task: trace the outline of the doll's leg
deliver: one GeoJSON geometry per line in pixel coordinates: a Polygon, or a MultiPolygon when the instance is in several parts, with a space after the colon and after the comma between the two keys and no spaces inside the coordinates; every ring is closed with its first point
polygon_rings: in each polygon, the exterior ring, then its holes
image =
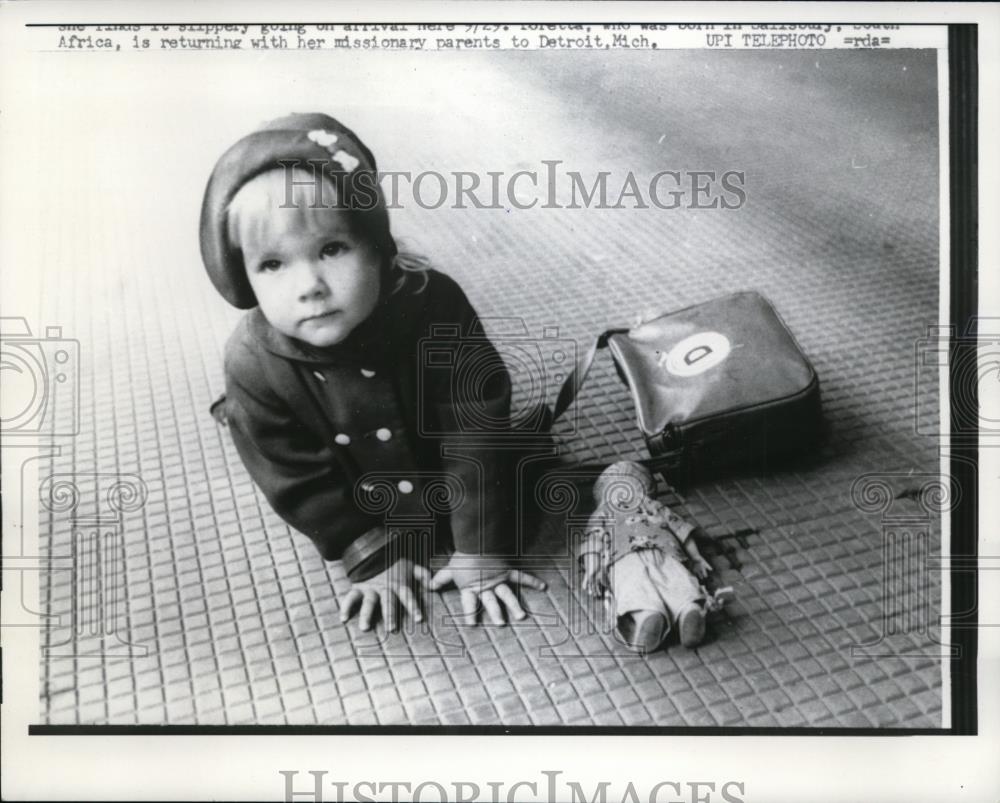
{"type": "Polygon", "coordinates": [[[684,646],[690,648],[697,646],[704,638],[706,630],[706,618],[705,611],[702,605],[696,602],[691,602],[677,615],[677,628],[680,642],[684,646]]]}
{"type": "Polygon", "coordinates": [[[670,556],[663,556],[655,575],[658,587],[663,596],[669,610],[673,614],[679,639],[682,645],[690,648],[698,645],[704,638],[706,627],[705,593],[703,587],[681,562],[670,556]]]}
{"type": "Polygon", "coordinates": [[[649,567],[656,568],[649,550],[629,553],[614,563],[611,569],[609,580],[614,601],[614,612],[617,632],[624,644],[634,651],[645,653],[653,651],[662,645],[670,631],[670,618],[661,598],[649,573],[649,567]]]}

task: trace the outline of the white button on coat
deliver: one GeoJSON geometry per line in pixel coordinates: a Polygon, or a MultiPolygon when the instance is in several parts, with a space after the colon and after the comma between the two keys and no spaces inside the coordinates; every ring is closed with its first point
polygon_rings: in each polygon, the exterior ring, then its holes
{"type": "Polygon", "coordinates": [[[335,442],[340,445],[345,446],[351,444],[351,439],[348,435],[343,433],[340,433],[335,436],[335,442]]]}
{"type": "Polygon", "coordinates": [[[404,494],[410,494],[413,490],[413,484],[406,480],[401,480],[398,484],[399,490],[404,494]]]}
{"type": "Polygon", "coordinates": [[[387,428],[379,428],[375,433],[378,440],[384,442],[389,441],[392,437],[392,432],[387,428]]]}

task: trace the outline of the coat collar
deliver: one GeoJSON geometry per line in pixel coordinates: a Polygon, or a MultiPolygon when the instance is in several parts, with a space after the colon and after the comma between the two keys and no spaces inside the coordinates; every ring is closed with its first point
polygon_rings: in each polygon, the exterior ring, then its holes
{"type": "Polygon", "coordinates": [[[370,316],[350,333],[344,341],[329,348],[317,348],[281,333],[268,322],[258,306],[248,314],[248,326],[253,339],[269,352],[283,358],[310,364],[364,366],[389,363],[400,340],[400,331],[410,319],[408,304],[393,295],[382,300],[370,316]]]}

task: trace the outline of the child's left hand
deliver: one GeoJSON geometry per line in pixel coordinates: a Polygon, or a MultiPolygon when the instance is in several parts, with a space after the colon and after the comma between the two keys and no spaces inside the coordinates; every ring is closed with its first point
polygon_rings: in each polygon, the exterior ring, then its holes
{"type": "Polygon", "coordinates": [[[428,586],[433,590],[439,590],[452,583],[459,588],[466,625],[475,625],[480,602],[495,625],[505,625],[501,602],[506,607],[510,615],[516,620],[524,619],[526,614],[508,584],[523,585],[539,590],[546,590],[547,584],[527,572],[512,568],[503,557],[454,552],[447,565],[435,574],[428,586]]]}

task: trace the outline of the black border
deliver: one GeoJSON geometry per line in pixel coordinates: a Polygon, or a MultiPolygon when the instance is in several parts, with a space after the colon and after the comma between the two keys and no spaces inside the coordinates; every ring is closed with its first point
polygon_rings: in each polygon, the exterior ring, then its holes
{"type": "MultiPolygon", "coordinates": [[[[951,511],[951,606],[949,643],[959,647],[951,663],[951,724],[949,728],[770,728],[739,727],[423,726],[321,726],[91,725],[28,725],[28,736],[245,735],[515,735],[810,736],[863,736],[974,735],[978,733],[977,699],[978,605],[978,449],[977,438],[955,439],[949,448],[951,477],[961,496],[951,511]]],[[[960,433],[963,421],[977,420],[977,385],[962,381],[959,370],[963,360],[976,359],[978,285],[978,24],[948,24],[949,93],[950,321],[956,335],[951,341],[950,406],[950,432],[960,433]]],[[[305,22],[175,22],[163,23],[26,23],[26,29],[78,25],[85,28],[100,25],[311,25],[305,22]]],[[[425,24],[521,25],[508,19],[502,23],[433,21],[425,24]]],[[[893,23],[916,27],[943,23],[893,23]]],[[[756,24],[717,20],[712,24],[756,24]]],[[[350,22],[353,26],[394,23],[350,22]]],[[[574,19],[573,24],[606,24],[610,21],[588,23],[574,19]]],[[[845,24],[810,21],[810,25],[845,24]]],[[[418,20],[398,24],[418,25],[418,20]]]]}
{"type": "MultiPolygon", "coordinates": [[[[961,360],[976,362],[978,301],[978,26],[974,24],[948,25],[949,89],[949,126],[950,286],[949,313],[955,336],[950,343],[950,433],[962,433],[963,422],[978,420],[977,386],[960,375],[961,360]]],[[[978,598],[978,432],[971,437],[954,437],[949,449],[951,478],[962,497],[951,511],[951,629],[949,641],[959,649],[951,664],[951,733],[975,736],[978,732],[977,704],[978,598]]]]}
{"type": "Polygon", "coordinates": [[[573,736],[578,735],[707,736],[867,736],[872,737],[938,735],[951,735],[948,729],[920,728],[899,728],[889,729],[845,727],[810,727],[668,726],[472,726],[340,725],[336,726],[308,725],[29,725],[29,735],[58,736],[97,735],[102,736],[171,735],[204,736],[233,735],[384,735],[436,735],[440,736],[469,735],[573,736]]]}

